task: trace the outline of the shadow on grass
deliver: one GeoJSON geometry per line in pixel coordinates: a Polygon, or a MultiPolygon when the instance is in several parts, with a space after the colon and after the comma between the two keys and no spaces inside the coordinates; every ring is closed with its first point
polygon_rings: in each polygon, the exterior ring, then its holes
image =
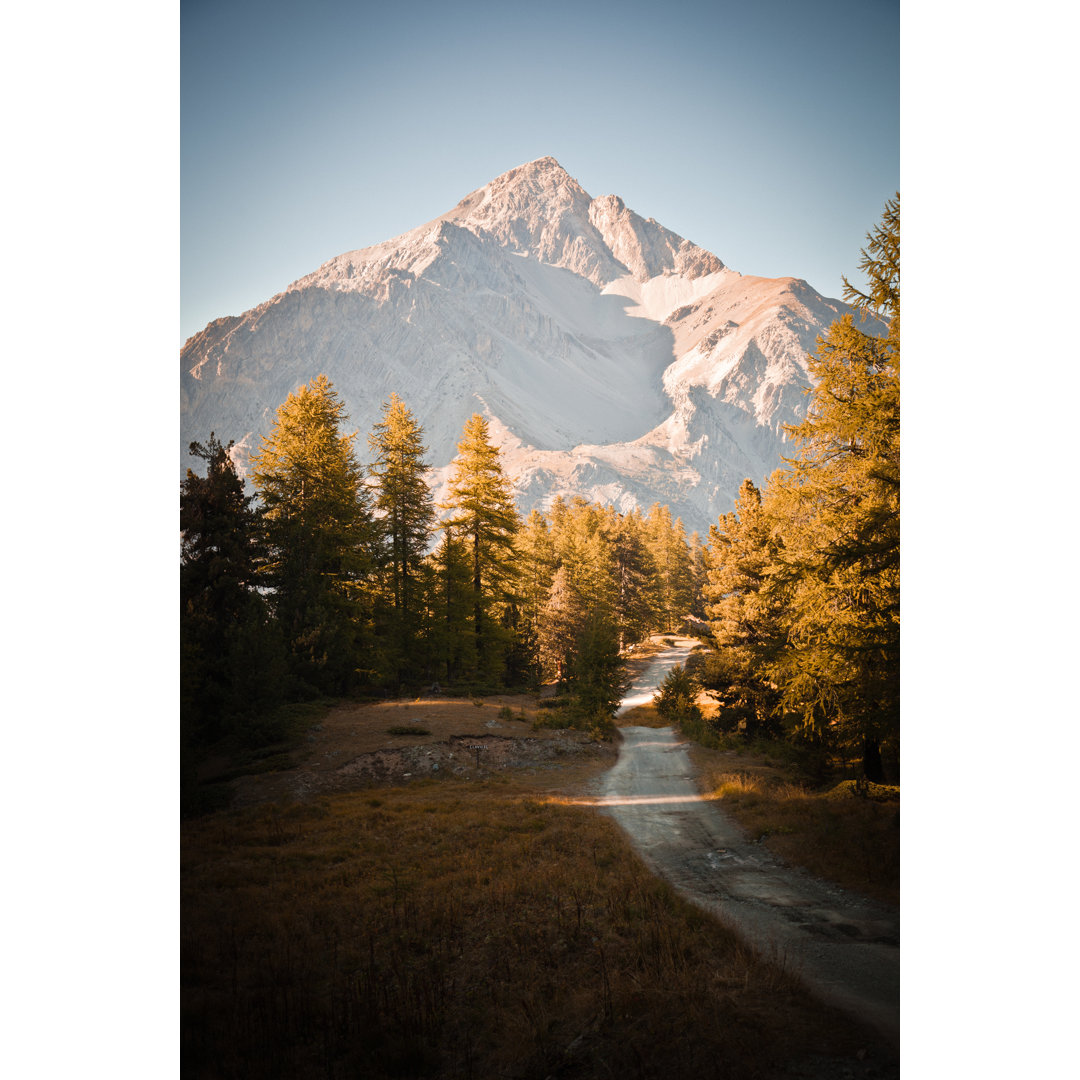
{"type": "Polygon", "coordinates": [[[185,1077],[537,1077],[551,1076],[740,1077],[767,1075],[809,1056],[854,1064],[873,1038],[806,998],[783,967],[754,955],[724,928],[683,901],[634,857],[614,822],[588,808],[561,804],[508,787],[446,783],[337,796],[307,804],[273,805],[211,816],[185,825],[182,837],[182,1050],[185,1077]]]}

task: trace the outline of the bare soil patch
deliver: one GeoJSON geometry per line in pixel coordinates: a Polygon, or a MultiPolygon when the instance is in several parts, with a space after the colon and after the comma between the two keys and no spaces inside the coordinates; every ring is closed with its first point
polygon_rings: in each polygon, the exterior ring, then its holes
{"type": "Polygon", "coordinates": [[[265,802],[291,801],[374,786],[447,778],[479,779],[510,770],[523,770],[532,776],[576,761],[595,763],[596,769],[609,766],[618,752],[615,744],[596,741],[583,732],[570,729],[533,728],[540,694],[508,694],[474,700],[431,695],[372,704],[343,704],[333,708],[325,718],[313,725],[302,744],[290,754],[296,766],[281,771],[240,777],[234,783],[234,806],[243,807],[265,802]],[[415,730],[417,734],[390,734],[390,730],[415,730]]]}
{"type": "MultiPolygon", "coordinates": [[[[472,780],[516,773],[529,777],[533,790],[554,793],[576,790],[585,780],[615,763],[617,743],[597,741],[582,731],[532,726],[536,720],[551,715],[538,704],[555,693],[555,685],[546,685],[534,693],[510,693],[473,699],[435,693],[374,703],[342,703],[311,727],[299,746],[290,751],[291,767],[239,777],[232,782],[234,808],[270,802],[289,802],[376,786],[409,784],[451,777],[472,780]]],[[[657,635],[627,651],[628,677],[638,676],[653,657],[669,648],[670,635],[657,635]]]]}

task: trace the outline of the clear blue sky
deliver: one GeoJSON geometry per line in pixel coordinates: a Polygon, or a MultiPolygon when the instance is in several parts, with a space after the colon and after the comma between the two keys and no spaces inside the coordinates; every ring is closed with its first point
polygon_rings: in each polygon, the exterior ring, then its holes
{"type": "Polygon", "coordinates": [[[563,2],[368,3],[184,0],[181,7],[181,339],[214,318],[247,310],[341,252],[386,240],[448,210],[464,195],[517,164],[551,154],[594,196],[612,193],[747,274],[803,277],[825,295],[840,296],[842,273],[852,277],[866,233],[899,185],[899,4],[894,0],[747,0],[743,3],[563,2]]]}

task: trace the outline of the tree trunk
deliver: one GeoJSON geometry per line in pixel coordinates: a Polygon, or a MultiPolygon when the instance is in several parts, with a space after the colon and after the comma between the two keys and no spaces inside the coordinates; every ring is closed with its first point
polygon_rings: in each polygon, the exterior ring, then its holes
{"type": "Polygon", "coordinates": [[[869,781],[875,783],[884,783],[884,774],[879,741],[868,736],[864,740],[863,767],[864,776],[869,781]]]}

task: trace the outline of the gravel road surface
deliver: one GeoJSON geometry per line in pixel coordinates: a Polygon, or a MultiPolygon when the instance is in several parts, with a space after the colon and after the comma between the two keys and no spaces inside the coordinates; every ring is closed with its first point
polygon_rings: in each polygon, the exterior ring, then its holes
{"type": "MultiPolygon", "coordinates": [[[[869,1024],[896,1045],[899,1041],[899,914],[895,911],[854,895],[784,863],[759,843],[752,842],[716,802],[701,799],[685,744],[672,728],[625,727],[618,762],[602,779],[598,804],[619,823],[650,867],[694,903],[718,917],[767,954],[783,960],[821,998],[869,1024]]],[[[619,712],[652,699],[655,689],[672,666],[683,662],[695,642],[680,638],[675,647],[659,655],[634,683],[619,712]]]]}

